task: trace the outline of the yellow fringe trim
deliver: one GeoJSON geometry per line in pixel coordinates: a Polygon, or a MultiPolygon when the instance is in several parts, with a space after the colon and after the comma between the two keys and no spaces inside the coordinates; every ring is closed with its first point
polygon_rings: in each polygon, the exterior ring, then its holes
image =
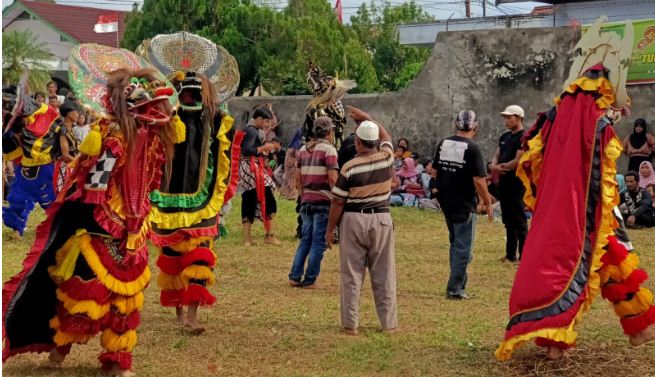
{"type": "Polygon", "coordinates": [[[48,322],[50,326],[53,330],[57,330],[53,338],[54,343],[58,346],[62,346],[75,343],[86,344],[94,335],[82,334],[77,334],[67,333],[60,330],[60,323],[58,317],[55,317],[48,322]]]}
{"type": "Polygon", "coordinates": [[[653,295],[651,291],[646,288],[642,288],[629,300],[625,300],[614,304],[614,308],[615,312],[618,316],[622,318],[637,315],[646,312],[650,309],[651,304],[653,300],[653,295]]]}
{"type": "Polygon", "coordinates": [[[161,229],[175,229],[186,228],[205,220],[216,216],[219,212],[223,205],[224,199],[224,195],[227,189],[226,180],[230,173],[230,158],[226,156],[226,152],[229,148],[231,143],[226,134],[233,127],[234,119],[229,116],[224,116],[216,137],[219,141],[218,164],[216,171],[217,176],[212,199],[205,207],[195,212],[184,212],[164,213],[159,211],[159,209],[153,206],[150,212],[150,221],[156,224],[161,229]]]}
{"type": "Polygon", "coordinates": [[[119,313],[123,315],[129,314],[136,310],[139,311],[143,308],[144,300],[144,296],[141,292],[137,294],[129,297],[119,296],[114,300],[112,301],[111,305],[116,308],[119,313]]]}
{"type": "MultiPolygon", "coordinates": [[[[149,221],[144,221],[138,233],[134,234],[128,234],[127,243],[127,250],[138,250],[145,242],[147,236],[150,231],[151,225],[149,221]]],[[[116,186],[112,186],[110,198],[106,203],[111,210],[117,216],[124,221],[126,218],[124,207],[124,201],[122,195],[116,186]]]]}
{"type": "Polygon", "coordinates": [[[136,344],[137,340],[137,335],[135,330],[129,330],[122,334],[117,334],[110,329],[106,329],[102,332],[101,339],[101,344],[103,348],[111,352],[131,352],[136,344]]]}
{"type": "Polygon", "coordinates": [[[43,103],[37,110],[30,115],[29,116],[25,116],[24,119],[25,125],[30,125],[34,123],[37,115],[45,114],[46,113],[48,109],[48,105],[44,103],[43,103]]]}
{"type": "MultiPolygon", "coordinates": [[[[509,359],[516,348],[526,341],[539,337],[546,338],[556,342],[561,342],[572,345],[577,337],[577,332],[573,329],[581,320],[583,316],[591,307],[593,301],[600,291],[601,281],[606,281],[599,272],[603,266],[601,259],[605,252],[605,248],[608,243],[608,238],[619,225],[613,214],[613,210],[619,200],[618,187],[614,178],[616,174],[616,160],[622,149],[620,141],[615,137],[609,141],[604,150],[604,154],[601,158],[601,193],[599,197],[602,215],[598,230],[598,235],[590,263],[590,272],[587,285],[586,299],[581,305],[578,312],[569,326],[560,328],[542,329],[513,337],[503,341],[495,352],[497,360],[505,361],[509,359]]],[[[639,264],[635,254],[631,254],[628,258],[633,258],[639,264]]],[[[628,259],[624,263],[629,264],[628,259]]],[[[624,272],[628,270],[624,268],[624,272]]]]}
{"type": "Polygon", "coordinates": [[[605,265],[599,272],[602,282],[614,281],[615,282],[620,282],[624,280],[639,266],[639,259],[638,255],[634,253],[630,253],[618,266],[614,265],[605,265]]]}
{"type": "Polygon", "coordinates": [[[209,243],[209,248],[213,250],[213,239],[210,237],[200,237],[196,238],[191,238],[172,245],[169,247],[173,250],[180,253],[187,253],[193,250],[203,243],[209,243]]]}
{"type": "Polygon", "coordinates": [[[181,290],[185,288],[185,284],[180,275],[172,275],[166,274],[160,271],[157,281],[158,287],[163,290],[181,290]]]}
{"type": "Polygon", "coordinates": [[[573,82],[565,89],[563,94],[554,99],[554,103],[558,106],[561,101],[562,95],[565,93],[569,93],[573,94],[579,88],[585,91],[596,91],[602,96],[596,99],[597,105],[602,109],[609,107],[615,102],[615,97],[613,89],[608,79],[604,77],[593,79],[582,76],[573,82]]]}
{"type": "Polygon", "coordinates": [[[215,281],[215,277],[212,271],[209,267],[200,265],[191,265],[182,270],[181,277],[187,287],[191,279],[198,280],[205,280],[207,283],[207,285],[213,285],[215,281]]]}
{"type": "Polygon", "coordinates": [[[537,185],[538,183],[543,163],[543,142],[541,130],[535,137],[528,141],[528,145],[529,149],[522,155],[516,171],[516,175],[522,182],[526,190],[524,194],[524,203],[530,210],[534,210],[536,203],[536,194],[532,190],[532,184],[537,185]],[[531,162],[531,167],[532,177],[529,178],[523,167],[523,162],[531,162]]]}
{"type": "Polygon", "coordinates": [[[22,150],[22,149],[20,146],[11,152],[3,154],[3,159],[7,161],[12,161],[17,159],[23,155],[22,150]]]}
{"type": "Polygon", "coordinates": [[[83,314],[94,320],[98,320],[108,313],[111,305],[107,304],[100,305],[92,300],[86,300],[78,301],[74,300],[68,296],[59,289],[56,290],[56,295],[58,299],[63,305],[69,314],[83,314]]]}
{"type": "Polygon", "coordinates": [[[111,275],[101,262],[90,242],[92,237],[85,233],[79,237],[79,245],[81,248],[81,252],[89,266],[106,288],[113,292],[123,296],[133,296],[143,291],[149,282],[151,275],[150,269],[147,265],[142,274],[134,280],[129,282],[125,282],[118,279],[111,275]]]}

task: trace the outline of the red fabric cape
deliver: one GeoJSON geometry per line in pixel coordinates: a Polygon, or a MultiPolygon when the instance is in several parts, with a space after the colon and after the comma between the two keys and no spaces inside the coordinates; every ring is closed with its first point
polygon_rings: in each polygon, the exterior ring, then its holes
{"type": "MultiPolygon", "coordinates": [[[[521,312],[534,310],[553,304],[567,290],[582,256],[586,221],[585,217],[591,169],[591,160],[597,121],[605,112],[596,105],[593,94],[580,92],[575,95],[566,95],[558,107],[557,115],[553,123],[547,122],[542,129],[545,152],[537,193],[537,201],[530,231],[526,240],[522,260],[516,275],[509,303],[511,317],[521,312]]],[[[573,306],[559,315],[527,323],[518,324],[509,331],[506,338],[523,333],[549,327],[560,327],[569,324],[577,312],[580,304],[587,295],[584,291],[573,306]]]]}

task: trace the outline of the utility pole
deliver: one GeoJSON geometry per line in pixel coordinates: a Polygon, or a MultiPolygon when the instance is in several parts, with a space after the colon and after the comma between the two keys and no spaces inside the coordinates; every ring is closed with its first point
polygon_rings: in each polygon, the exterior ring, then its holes
{"type": "Polygon", "coordinates": [[[482,0],[481,3],[482,1],[482,6],[483,18],[487,17],[486,16],[486,0],[482,0]]]}
{"type": "Polygon", "coordinates": [[[469,18],[471,17],[471,4],[470,0],[465,0],[466,10],[466,17],[469,18]]]}

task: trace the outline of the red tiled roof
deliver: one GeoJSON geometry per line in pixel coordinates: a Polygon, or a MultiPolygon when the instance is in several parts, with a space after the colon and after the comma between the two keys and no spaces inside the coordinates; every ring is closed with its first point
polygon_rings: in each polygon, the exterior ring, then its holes
{"type": "Polygon", "coordinates": [[[96,43],[115,47],[117,42],[116,33],[95,33],[94,28],[99,16],[118,12],[118,22],[119,42],[122,37],[125,30],[125,17],[128,12],[105,9],[40,2],[24,0],[18,0],[21,4],[44,21],[53,25],[54,27],[71,36],[81,43],[96,43]]]}
{"type": "Polygon", "coordinates": [[[537,6],[535,7],[534,7],[531,13],[531,14],[536,15],[549,15],[553,13],[553,7],[551,6],[537,6]]]}

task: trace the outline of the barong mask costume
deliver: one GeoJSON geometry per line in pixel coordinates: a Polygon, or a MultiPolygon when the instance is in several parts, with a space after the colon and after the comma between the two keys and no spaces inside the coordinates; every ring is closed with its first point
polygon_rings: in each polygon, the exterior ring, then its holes
{"type": "Polygon", "coordinates": [[[353,80],[341,80],[336,77],[328,76],[317,66],[312,62],[308,62],[309,70],[307,77],[307,82],[311,89],[314,95],[306,107],[306,118],[303,128],[303,135],[305,142],[313,137],[313,121],[320,116],[327,116],[331,118],[335,128],[335,145],[338,150],[344,137],[343,131],[347,122],[345,110],[341,101],[346,94],[348,90],[355,88],[357,85],[353,80]]]}
{"type": "Polygon", "coordinates": [[[166,35],[158,35],[140,45],[136,52],[173,79],[173,83],[179,91],[180,104],[173,122],[178,135],[169,183],[165,183],[151,194],[153,205],[150,218],[153,224],[152,241],[161,249],[157,264],[160,270],[158,285],[161,290],[160,302],[163,306],[180,307],[187,305],[212,305],[216,298],[206,289],[216,281],[213,271],[216,262],[216,256],[213,250],[213,242],[218,232],[217,223],[219,214],[224,202],[235,192],[236,180],[227,182],[231,168],[229,155],[230,141],[227,136],[234,119],[217,108],[233,96],[237,89],[239,81],[239,73],[236,61],[225,49],[202,37],[184,32],[166,35]]]}
{"type": "Polygon", "coordinates": [[[655,308],[652,304],[652,292],[640,286],[647,278],[646,272],[638,268],[639,260],[628,238],[618,209],[619,195],[616,179],[616,161],[622,148],[613,126],[629,108],[630,101],[625,91],[625,80],[633,39],[633,25],[627,21],[622,40],[616,33],[600,33],[604,17],[597,20],[576,46],[579,55],[573,64],[562,94],[555,99],[556,106],[539,116],[524,138],[525,150],[516,173],[526,188],[524,203],[535,213],[509,301],[510,319],[503,342],[495,352],[499,360],[508,360],[516,347],[533,338],[539,346],[563,350],[574,346],[577,336],[576,327],[598,293],[611,302],[625,333],[634,346],[643,342],[636,337],[655,323],[655,308]]]}
{"type": "Polygon", "coordinates": [[[149,193],[160,185],[162,172],[161,167],[172,153],[173,130],[170,125],[171,109],[177,102],[174,90],[162,75],[137,56],[126,50],[91,44],[81,44],[71,50],[69,62],[71,84],[84,105],[95,110],[100,118],[80,147],[81,154],[57,198],[46,212],[47,219],[36,228],[36,240],[23,263],[24,269],[3,286],[3,361],[15,354],[26,352],[52,352],[60,362],[74,343],[85,343],[100,331],[102,350],[99,358],[102,368],[113,372],[130,370],[144,296],[142,292],[150,280],[146,239],[150,229],[148,218],[150,207],[149,193]]]}

